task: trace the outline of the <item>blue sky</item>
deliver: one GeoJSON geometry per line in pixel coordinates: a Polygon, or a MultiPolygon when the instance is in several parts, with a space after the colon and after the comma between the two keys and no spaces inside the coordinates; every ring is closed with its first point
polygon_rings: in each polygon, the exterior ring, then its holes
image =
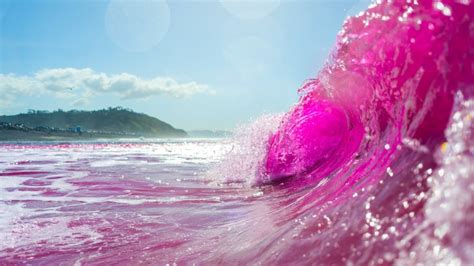
{"type": "Polygon", "coordinates": [[[13,114],[31,109],[52,110],[60,108],[93,110],[113,106],[121,106],[155,116],[177,127],[187,129],[231,129],[237,124],[249,121],[264,113],[284,112],[298,100],[297,90],[307,78],[314,77],[326,58],[346,17],[364,9],[368,4],[368,0],[293,0],[223,0],[219,1],[163,0],[122,1],[64,0],[0,0],[0,94],[0,114],[13,114]]]}

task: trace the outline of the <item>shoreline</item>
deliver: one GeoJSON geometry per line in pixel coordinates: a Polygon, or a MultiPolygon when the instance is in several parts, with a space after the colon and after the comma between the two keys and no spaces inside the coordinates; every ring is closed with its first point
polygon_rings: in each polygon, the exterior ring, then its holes
{"type": "Polygon", "coordinates": [[[22,130],[0,129],[0,141],[71,141],[76,140],[80,141],[82,140],[119,139],[136,139],[167,138],[184,138],[181,136],[171,136],[165,135],[161,136],[141,135],[137,135],[122,133],[103,133],[83,132],[79,133],[75,132],[53,132],[33,131],[35,130],[28,131],[22,130]]]}

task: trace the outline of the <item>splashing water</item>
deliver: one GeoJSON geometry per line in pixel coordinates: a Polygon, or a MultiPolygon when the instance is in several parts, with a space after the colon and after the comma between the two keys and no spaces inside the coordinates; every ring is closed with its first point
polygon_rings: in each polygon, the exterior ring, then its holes
{"type": "Polygon", "coordinates": [[[265,157],[266,151],[266,141],[270,135],[275,132],[282,120],[282,114],[268,114],[262,116],[251,123],[242,125],[237,128],[230,142],[232,145],[231,151],[227,153],[225,158],[216,166],[211,169],[207,174],[208,179],[221,183],[223,179],[227,183],[241,183],[251,185],[257,183],[257,174],[259,170],[260,162],[265,157]]]}
{"type": "Polygon", "coordinates": [[[338,37],[333,54],[316,79],[308,81],[300,90],[301,100],[285,116],[267,116],[240,130],[235,139],[211,142],[201,140],[172,142],[52,144],[47,145],[1,144],[0,219],[0,261],[7,264],[98,263],[146,264],[161,263],[233,264],[404,265],[410,264],[472,265],[474,242],[474,167],[474,4],[467,0],[423,1],[417,0],[399,1],[378,1],[366,11],[346,21],[338,37]]]}

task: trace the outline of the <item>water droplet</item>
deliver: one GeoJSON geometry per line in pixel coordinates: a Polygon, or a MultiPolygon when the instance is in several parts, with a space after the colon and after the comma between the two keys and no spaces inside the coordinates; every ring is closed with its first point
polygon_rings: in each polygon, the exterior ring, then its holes
{"type": "Polygon", "coordinates": [[[393,177],[394,174],[391,168],[389,167],[387,167],[386,171],[389,176],[392,177],[393,177]]]}
{"type": "Polygon", "coordinates": [[[445,5],[441,2],[435,2],[434,5],[435,8],[439,10],[443,13],[443,15],[447,16],[451,16],[451,8],[449,6],[445,5]]]}

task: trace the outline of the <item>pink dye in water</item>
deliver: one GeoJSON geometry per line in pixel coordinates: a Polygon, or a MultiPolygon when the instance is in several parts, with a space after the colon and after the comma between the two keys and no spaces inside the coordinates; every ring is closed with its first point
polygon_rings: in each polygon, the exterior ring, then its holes
{"type": "Polygon", "coordinates": [[[199,264],[273,264],[362,265],[451,264],[472,265],[474,261],[474,189],[474,99],[474,5],[469,0],[413,1],[381,1],[362,14],[346,21],[331,58],[315,80],[311,80],[302,88],[300,101],[283,119],[278,129],[271,131],[263,119],[250,127],[251,137],[246,142],[210,141],[129,143],[38,144],[5,144],[1,146],[0,203],[0,261],[4,264],[114,264],[194,263],[199,264]]]}

